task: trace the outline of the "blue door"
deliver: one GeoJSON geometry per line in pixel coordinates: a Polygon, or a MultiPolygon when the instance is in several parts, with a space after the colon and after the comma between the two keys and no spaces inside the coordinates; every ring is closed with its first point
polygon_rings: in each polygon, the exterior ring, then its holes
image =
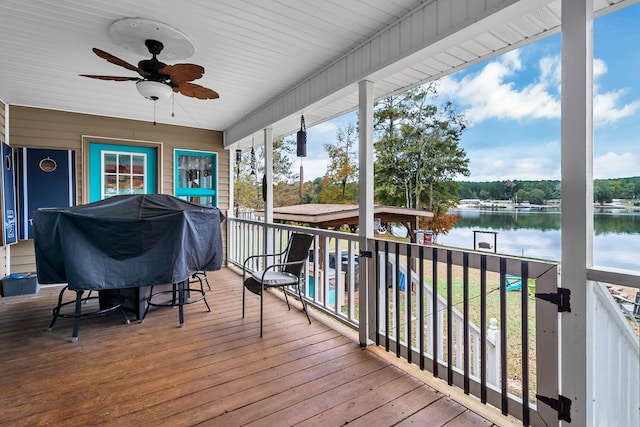
{"type": "Polygon", "coordinates": [[[157,193],[157,148],[114,144],[107,144],[96,142],[89,142],[89,203],[117,195],[132,194],[152,194],[157,193]]]}

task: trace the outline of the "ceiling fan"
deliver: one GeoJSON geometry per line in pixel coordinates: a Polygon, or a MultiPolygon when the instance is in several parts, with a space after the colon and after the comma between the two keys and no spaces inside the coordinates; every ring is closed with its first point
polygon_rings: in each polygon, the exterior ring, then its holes
{"type": "Polygon", "coordinates": [[[159,41],[148,39],[144,42],[152,58],[139,61],[138,67],[97,48],[93,48],[93,52],[100,57],[111,63],[139,73],[140,77],[109,76],[81,74],[81,76],[102,80],[123,81],[136,81],[136,86],[138,90],[144,97],[155,101],[164,98],[168,98],[173,91],[186,96],[201,99],[219,99],[219,94],[213,90],[191,82],[202,77],[205,71],[202,66],[188,63],[181,63],[173,65],[168,65],[158,60],[157,57],[165,46],[159,41]]]}

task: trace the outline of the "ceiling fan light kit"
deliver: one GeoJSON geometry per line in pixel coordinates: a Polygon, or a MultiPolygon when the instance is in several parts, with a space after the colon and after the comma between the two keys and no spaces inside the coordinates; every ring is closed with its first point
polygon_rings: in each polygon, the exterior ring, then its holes
{"type": "Polygon", "coordinates": [[[141,80],[136,83],[136,87],[139,93],[146,98],[154,101],[166,99],[173,93],[172,88],[168,84],[161,82],[149,80],[141,80]]]}

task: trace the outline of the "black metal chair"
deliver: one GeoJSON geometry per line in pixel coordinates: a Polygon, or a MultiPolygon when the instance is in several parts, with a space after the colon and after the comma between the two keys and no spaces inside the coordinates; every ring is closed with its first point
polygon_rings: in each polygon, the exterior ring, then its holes
{"type": "Polygon", "coordinates": [[[192,275],[192,279],[197,279],[205,282],[207,285],[209,292],[211,289],[211,287],[208,280],[207,272],[203,270],[197,272],[192,275]]]}
{"type": "Polygon", "coordinates": [[[64,295],[67,290],[71,291],[66,284],[61,290],[58,297],[58,302],[52,311],[52,319],[47,329],[48,331],[52,330],[54,325],[59,317],[66,318],[74,318],[73,330],[71,340],[73,342],[78,342],[78,337],[79,323],[81,317],[102,315],[118,309],[126,324],[129,324],[130,322],[124,310],[122,299],[118,289],[116,292],[116,299],[113,301],[103,301],[100,296],[92,296],[92,290],[89,290],[87,296],[83,297],[84,290],[74,290],[75,294],[75,299],[68,301],[63,301],[64,295]],[[82,304],[87,303],[92,300],[100,300],[100,308],[89,312],[82,312],[82,304]],[[75,308],[74,312],[62,313],[61,311],[64,307],[73,304],[75,308]]]}
{"type": "MultiPolygon", "coordinates": [[[[308,257],[309,248],[314,239],[313,235],[301,233],[292,233],[286,249],[282,253],[257,255],[246,258],[243,263],[243,308],[242,313],[243,319],[245,314],[245,288],[260,297],[260,337],[263,333],[263,293],[266,288],[295,286],[303,308],[309,322],[311,322],[300,288],[303,267],[308,257]],[[265,258],[266,263],[268,256],[283,260],[252,273],[248,271],[247,264],[256,258],[265,258]]],[[[291,309],[288,299],[286,290],[284,291],[285,297],[289,310],[291,309]]]]}
{"type": "Polygon", "coordinates": [[[178,306],[179,310],[179,326],[183,328],[185,323],[183,309],[184,305],[192,304],[199,301],[204,301],[208,312],[212,311],[206,299],[206,293],[203,286],[204,280],[209,286],[206,274],[199,271],[191,275],[190,279],[177,283],[172,283],[172,290],[162,290],[158,292],[153,291],[154,285],[150,286],[149,293],[146,302],[146,307],[141,320],[143,323],[150,308],[151,307],[161,307],[178,306]],[[158,301],[163,295],[171,297],[167,300],[158,301]],[[192,286],[194,284],[200,284],[196,287],[192,286]]]}

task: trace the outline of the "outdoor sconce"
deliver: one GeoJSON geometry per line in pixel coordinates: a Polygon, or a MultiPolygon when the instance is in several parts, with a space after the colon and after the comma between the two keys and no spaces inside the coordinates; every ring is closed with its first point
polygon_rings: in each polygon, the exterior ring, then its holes
{"type": "Polygon", "coordinates": [[[301,125],[300,129],[297,133],[297,157],[306,157],[307,150],[306,148],[307,142],[306,127],[304,117],[302,114],[301,119],[301,125]]]}

